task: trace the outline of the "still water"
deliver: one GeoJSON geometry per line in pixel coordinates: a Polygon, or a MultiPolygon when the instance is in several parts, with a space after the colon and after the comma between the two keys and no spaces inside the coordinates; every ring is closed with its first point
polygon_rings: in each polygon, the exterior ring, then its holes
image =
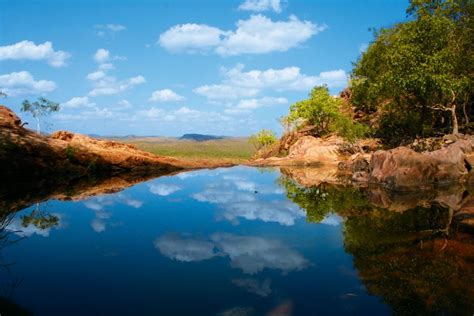
{"type": "Polygon", "coordinates": [[[153,179],[114,193],[93,196],[69,194],[69,200],[53,199],[32,205],[4,219],[1,236],[0,299],[0,315],[312,315],[362,314],[367,315],[408,314],[472,314],[474,310],[474,241],[472,231],[459,224],[459,215],[469,206],[470,194],[465,190],[419,197],[394,197],[378,191],[326,185],[304,187],[278,169],[235,168],[204,170],[153,179]]]}

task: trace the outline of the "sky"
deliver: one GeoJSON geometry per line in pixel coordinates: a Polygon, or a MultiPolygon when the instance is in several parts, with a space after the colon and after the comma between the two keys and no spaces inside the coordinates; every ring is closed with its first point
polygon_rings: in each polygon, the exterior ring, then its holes
{"type": "Polygon", "coordinates": [[[62,109],[43,121],[47,131],[64,130],[87,134],[124,136],[130,135],[177,136],[187,133],[195,133],[245,137],[264,128],[282,132],[278,118],[288,113],[291,104],[306,98],[313,86],[326,84],[334,96],[347,86],[347,80],[353,65],[373,38],[371,29],[391,26],[406,19],[407,0],[217,0],[213,1],[89,0],[0,0],[0,88],[9,95],[0,101],[18,113],[23,120],[34,124],[30,116],[19,111],[23,100],[33,100],[41,96],[60,103],[62,109]]]}

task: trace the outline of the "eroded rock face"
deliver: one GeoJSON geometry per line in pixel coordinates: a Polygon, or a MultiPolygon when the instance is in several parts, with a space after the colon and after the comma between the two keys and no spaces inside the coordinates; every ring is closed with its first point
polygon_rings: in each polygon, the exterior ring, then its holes
{"type": "Polygon", "coordinates": [[[209,168],[231,165],[225,162],[187,161],[155,155],[151,153],[139,150],[135,146],[118,142],[102,139],[97,139],[86,136],[65,131],[59,131],[48,137],[36,133],[23,127],[19,118],[8,108],[0,105],[0,174],[5,177],[10,176],[16,177],[20,175],[35,176],[51,176],[60,174],[69,179],[77,178],[87,175],[101,173],[116,174],[126,172],[143,172],[151,174],[164,171],[170,172],[183,169],[209,168]]]}
{"type": "Polygon", "coordinates": [[[367,181],[372,183],[380,184],[390,189],[397,190],[414,190],[441,187],[452,183],[466,180],[471,169],[474,139],[470,136],[462,136],[457,141],[433,152],[419,153],[412,150],[406,147],[400,147],[386,151],[378,151],[373,154],[370,160],[367,181]]]}
{"type": "Polygon", "coordinates": [[[12,126],[12,127],[21,125],[21,121],[19,117],[12,111],[8,108],[4,106],[0,105],[0,126],[12,126]]]}

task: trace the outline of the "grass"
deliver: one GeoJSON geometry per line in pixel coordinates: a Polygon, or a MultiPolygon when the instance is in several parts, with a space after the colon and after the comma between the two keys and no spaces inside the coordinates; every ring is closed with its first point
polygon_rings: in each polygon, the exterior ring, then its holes
{"type": "Polygon", "coordinates": [[[231,138],[216,140],[212,140],[200,142],[189,140],[181,140],[170,138],[146,137],[144,138],[122,139],[120,141],[134,145],[139,149],[159,155],[179,158],[189,160],[197,160],[201,159],[225,161],[238,163],[246,161],[253,155],[255,151],[252,145],[248,143],[248,138],[231,138]]]}

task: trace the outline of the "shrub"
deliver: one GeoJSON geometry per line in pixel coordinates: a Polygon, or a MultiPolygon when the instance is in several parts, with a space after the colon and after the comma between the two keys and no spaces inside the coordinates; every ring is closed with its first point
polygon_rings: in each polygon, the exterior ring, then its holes
{"type": "Polygon", "coordinates": [[[341,99],[331,96],[326,86],[317,86],[311,91],[310,98],[302,101],[297,102],[290,107],[290,113],[288,117],[288,123],[297,125],[295,127],[312,126],[312,131],[315,136],[323,136],[335,132],[341,136],[351,141],[357,138],[363,137],[368,132],[368,128],[364,125],[353,122],[350,116],[341,112],[343,104],[341,99]]]}
{"type": "Polygon", "coordinates": [[[255,134],[250,136],[249,141],[255,148],[257,150],[259,150],[263,148],[273,144],[278,141],[274,131],[264,129],[259,132],[255,134]]]}

